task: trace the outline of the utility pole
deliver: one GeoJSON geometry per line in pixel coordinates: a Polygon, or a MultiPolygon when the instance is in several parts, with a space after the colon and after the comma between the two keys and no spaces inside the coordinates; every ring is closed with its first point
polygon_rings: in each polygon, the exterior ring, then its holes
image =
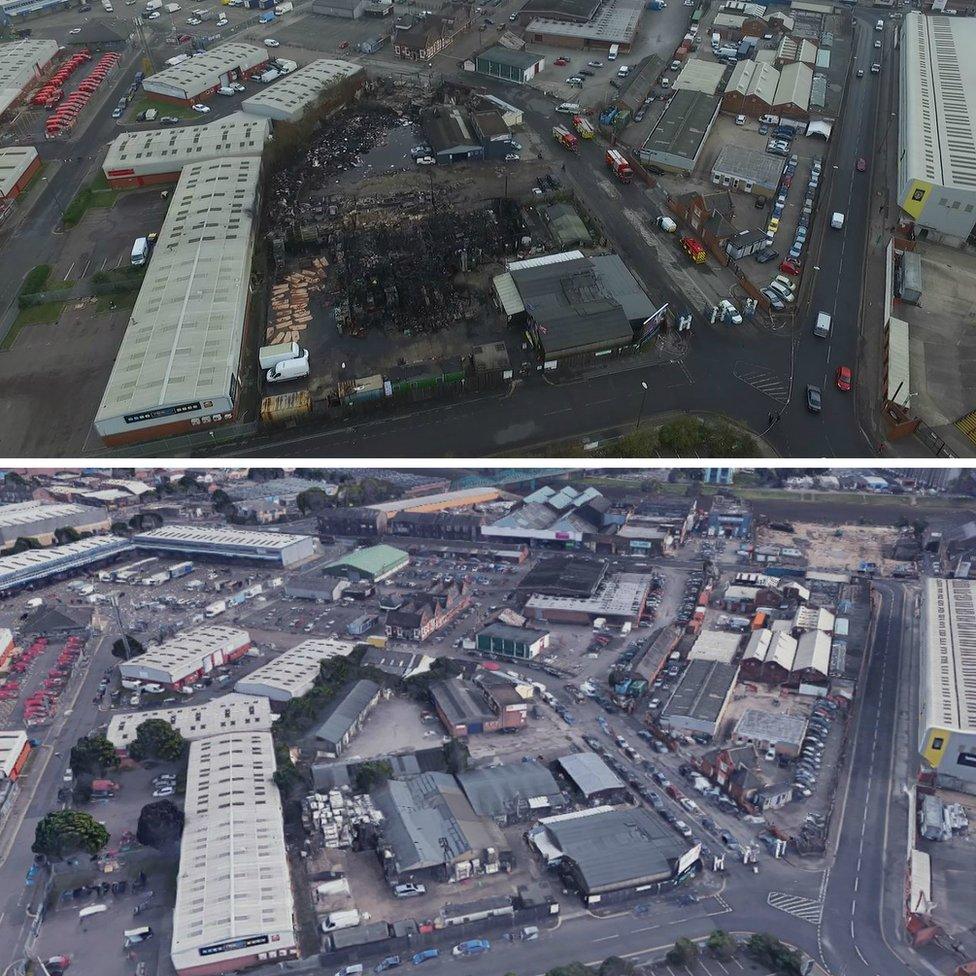
{"type": "Polygon", "coordinates": [[[128,661],[131,656],[131,648],[128,637],[124,627],[117,598],[114,594],[111,598],[111,605],[113,609],[118,626],[125,651],[125,660],[128,661]]]}

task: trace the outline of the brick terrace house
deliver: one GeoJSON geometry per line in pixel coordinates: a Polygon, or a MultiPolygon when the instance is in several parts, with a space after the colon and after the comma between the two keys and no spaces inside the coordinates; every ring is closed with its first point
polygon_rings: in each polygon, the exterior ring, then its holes
{"type": "Polygon", "coordinates": [[[410,24],[402,27],[394,27],[393,46],[394,54],[403,59],[417,61],[429,60],[450,45],[459,33],[470,26],[470,8],[462,4],[451,4],[444,7],[440,13],[421,17],[415,17],[410,24]]]}
{"type": "Polygon", "coordinates": [[[725,191],[703,194],[696,190],[668,197],[668,206],[724,267],[730,260],[726,248],[726,242],[737,235],[738,230],[732,223],[735,211],[730,192],[725,191]]]}
{"type": "Polygon", "coordinates": [[[470,604],[469,585],[465,580],[437,587],[427,593],[413,596],[399,608],[388,612],[385,623],[386,636],[407,640],[422,641],[451,621],[470,604]]]}

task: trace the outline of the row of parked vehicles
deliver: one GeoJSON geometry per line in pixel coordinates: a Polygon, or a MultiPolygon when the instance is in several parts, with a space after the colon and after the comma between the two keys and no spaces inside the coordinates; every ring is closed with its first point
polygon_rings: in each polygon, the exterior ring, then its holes
{"type": "MultiPolygon", "coordinates": [[[[440,950],[436,948],[428,948],[417,952],[407,958],[396,955],[387,956],[373,968],[373,972],[378,974],[399,967],[407,960],[413,965],[420,965],[441,955],[440,950]]],[[[452,948],[451,954],[456,957],[466,958],[483,954],[491,949],[490,942],[486,939],[472,939],[463,941],[452,948]]],[[[343,967],[334,976],[362,976],[365,972],[365,967],[361,964],[354,964],[343,967]]],[[[525,935],[517,934],[511,938],[522,938],[526,940],[538,939],[538,929],[533,926],[522,928],[521,933],[529,933],[525,935]]]]}

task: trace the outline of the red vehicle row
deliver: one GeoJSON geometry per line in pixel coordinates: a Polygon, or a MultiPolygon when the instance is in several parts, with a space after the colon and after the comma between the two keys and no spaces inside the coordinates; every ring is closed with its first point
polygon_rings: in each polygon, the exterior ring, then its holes
{"type": "Polygon", "coordinates": [[[57,70],[33,96],[31,100],[32,104],[50,109],[60,102],[64,95],[63,88],[68,79],[85,63],[91,60],[91,54],[86,50],[74,55],[57,70]]]}
{"type": "Polygon", "coordinates": [[[120,56],[114,53],[107,53],[101,57],[92,71],[81,83],[52,113],[45,125],[46,138],[54,138],[73,128],[81,112],[95,93],[110,71],[117,66],[120,56]]]}

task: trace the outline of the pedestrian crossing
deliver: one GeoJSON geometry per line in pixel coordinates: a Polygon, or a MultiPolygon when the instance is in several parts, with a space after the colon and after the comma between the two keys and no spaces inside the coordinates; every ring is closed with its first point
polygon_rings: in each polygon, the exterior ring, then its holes
{"type": "Polygon", "coordinates": [[[737,361],[733,368],[733,375],[776,402],[785,405],[789,398],[789,383],[787,379],[774,372],[765,366],[737,361]]]}
{"type": "Polygon", "coordinates": [[[822,903],[805,897],[774,891],[768,893],[767,902],[770,906],[793,916],[809,922],[814,925],[819,925],[822,917],[823,907],[822,903]]]}

